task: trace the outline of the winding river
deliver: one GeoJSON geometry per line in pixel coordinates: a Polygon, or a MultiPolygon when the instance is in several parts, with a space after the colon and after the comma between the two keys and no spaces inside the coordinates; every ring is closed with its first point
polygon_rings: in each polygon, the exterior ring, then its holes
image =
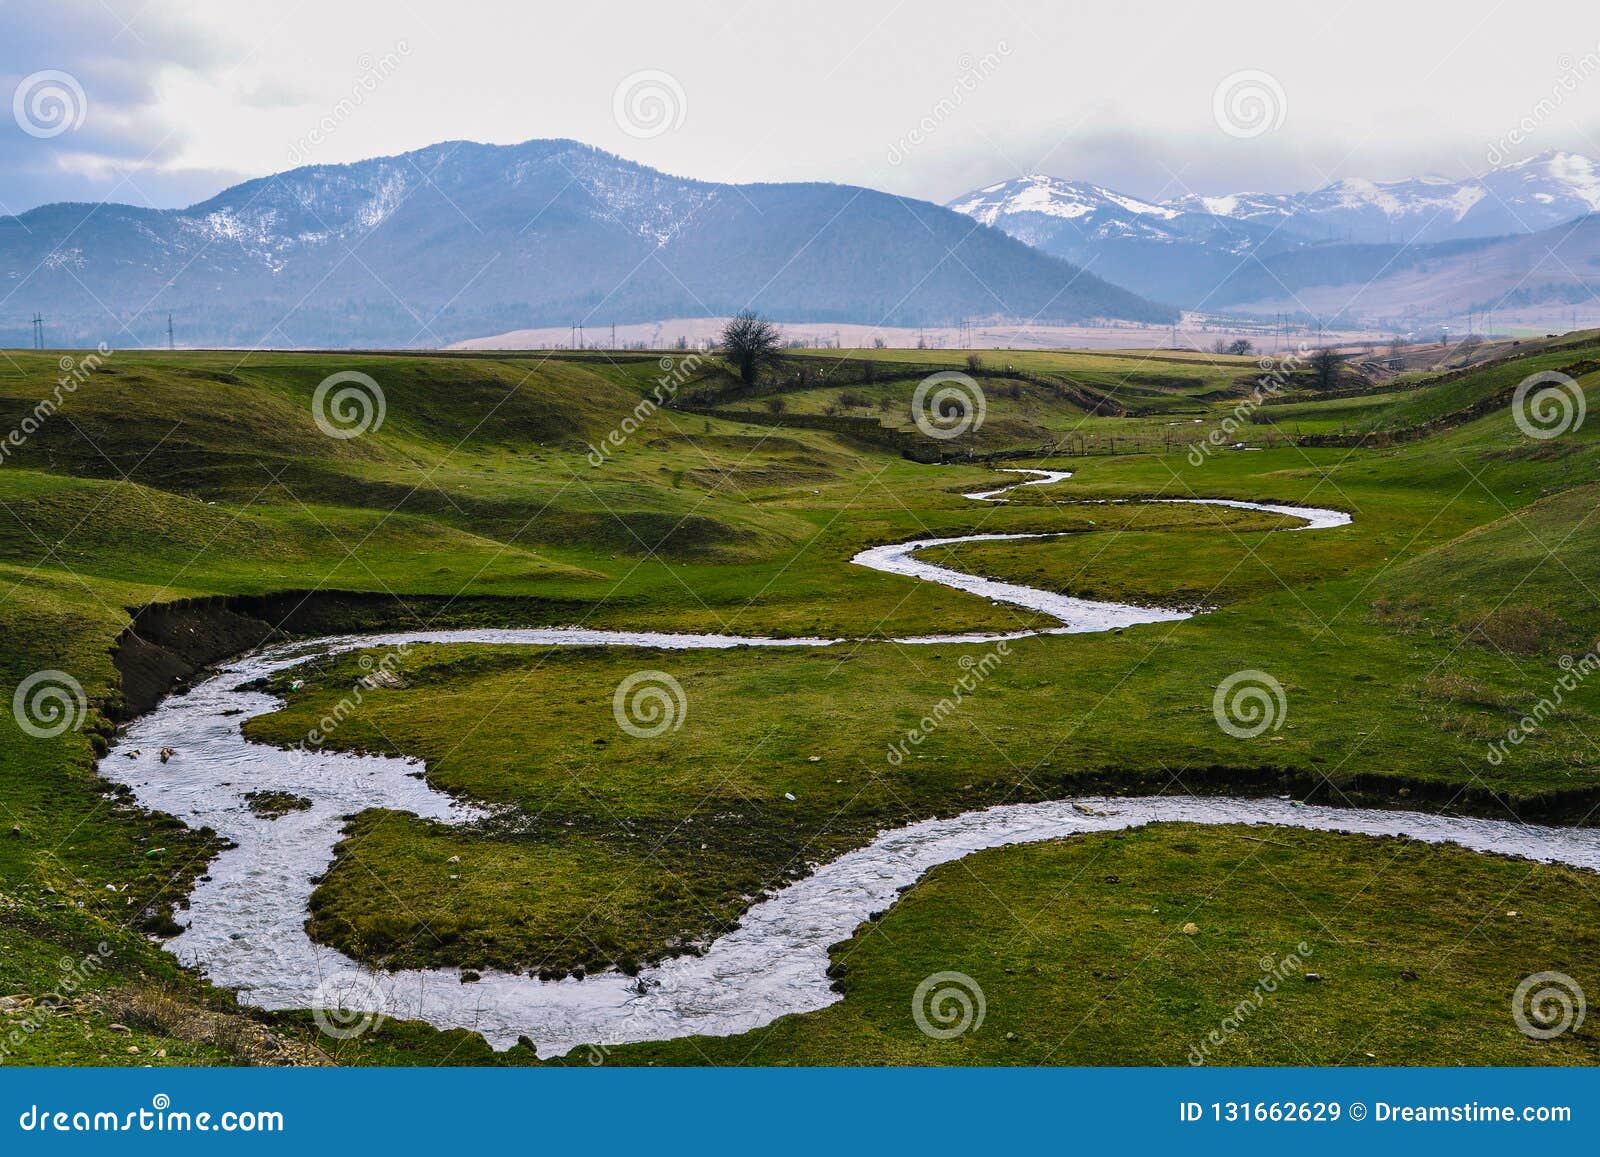
{"type": "MultiPolygon", "coordinates": [[[[280,707],[276,697],[240,686],[325,653],[427,642],[538,646],[642,646],[669,649],[831,646],[844,640],[788,639],[555,628],[532,630],[446,630],[328,638],[266,649],[231,661],[186,694],[172,696],[129,726],[101,764],[101,774],[132,787],[142,805],[215,830],[236,845],[220,854],[190,897],[186,929],[166,947],[217,984],[237,988],[242,1001],[270,1009],[309,1008],[364,1009],[479,1032],[498,1049],[529,1036],[542,1057],[563,1054],[577,1047],[748,1031],[783,1015],[820,1009],[839,999],[826,976],[827,949],[932,867],[989,848],[1165,822],[1280,824],[1310,829],[1389,834],[1600,869],[1600,831],[1550,828],[1401,812],[1301,806],[1286,800],[1163,797],[1096,799],[999,806],[891,830],[752,905],[736,930],[714,941],[703,955],[675,958],[629,978],[614,973],[551,982],[491,970],[468,984],[454,967],[375,973],[334,949],[311,942],[304,927],[314,879],[329,868],[347,816],[377,806],[452,824],[481,819],[483,810],[429,788],[416,760],[293,751],[245,742],[239,723],[280,707]],[[268,820],[253,813],[245,796],[256,791],[286,791],[310,800],[310,808],[268,820]]],[[[1188,612],[1088,601],[974,576],[919,561],[918,549],[955,543],[1046,536],[983,534],[921,540],[864,550],[853,563],[928,581],[1057,617],[1062,626],[1025,634],[1082,632],[1186,618],[1188,612]]],[[[1343,512],[1226,500],[1190,500],[1295,516],[1311,530],[1350,522],[1343,512]]],[[[1062,481],[1067,473],[1028,470],[1029,480],[965,497],[1000,502],[1011,488],[1062,481]]],[[[907,638],[902,643],[981,642],[1010,636],[977,634],[907,638]]]]}

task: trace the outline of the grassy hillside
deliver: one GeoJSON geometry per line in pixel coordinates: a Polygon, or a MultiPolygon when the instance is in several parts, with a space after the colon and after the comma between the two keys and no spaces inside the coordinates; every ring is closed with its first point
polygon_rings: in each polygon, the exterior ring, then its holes
{"type": "MultiPolygon", "coordinates": [[[[1017,609],[848,564],[863,546],[933,534],[1061,531],[1059,538],[941,548],[930,560],[1075,594],[1210,609],[1182,623],[1017,642],[966,710],[895,766],[885,749],[949,690],[974,647],[861,644],[815,651],[692,653],[420,647],[331,742],[424,757],[434,785],[510,809],[497,825],[448,829],[384,811],[360,815],[314,900],[313,934],[373,962],[508,965],[549,973],[650,961],[718,933],[758,895],[889,826],[991,803],[1096,791],[1285,791],[1326,803],[1398,803],[1575,823],[1600,801],[1593,735],[1600,691],[1583,684],[1503,761],[1487,751],[1600,636],[1593,522],[1597,426],[1532,441],[1503,408],[1469,413],[1529,373],[1594,356],[1568,347],[1395,393],[1319,401],[1296,386],[1292,411],[1307,429],[1357,434],[1465,415],[1404,446],[1223,450],[1194,462],[1184,453],[1236,407],[1255,363],[1169,354],[983,354],[1017,373],[981,375],[990,411],[984,449],[1017,449],[1094,433],[1094,454],[1045,460],[1074,478],[983,505],[961,495],[999,482],[983,462],[926,467],[848,433],[729,416],[645,405],[687,357],[113,354],[36,420],[64,373],[56,355],[12,354],[0,364],[0,430],[22,430],[0,465],[0,692],[45,669],[70,674],[90,708],[80,729],[37,739],[0,714],[0,986],[10,1019],[35,1025],[13,1049],[19,1059],[199,1061],[329,1059],[306,1017],[240,1013],[152,944],[211,855],[212,839],[131,806],[92,770],[125,700],[110,650],[136,607],[198,597],[346,591],[289,601],[327,629],[496,622],[875,638],[1048,625],[1017,609]],[[630,741],[610,718],[612,688],[643,666],[672,670],[691,697],[685,727],[660,743],[630,741]],[[1286,687],[1283,729],[1246,741],[1218,729],[1210,705],[1218,681],[1238,669],[1268,670],[1286,687]],[[342,370],[368,374],[383,390],[383,423],[353,439],[326,435],[312,402],[321,381],[342,370]],[[1351,527],[1284,534],[1290,519],[1215,508],[1098,501],[1199,495],[1310,503],[1352,511],[1351,527]],[[110,947],[66,1012],[30,1017],[27,1004],[59,984],[58,964],[110,947]],[[1091,414],[1051,380],[1094,391],[1126,412],[1091,414]]],[[[1262,898],[1241,899],[1226,963],[1174,956],[1119,1049],[1047,1048],[1039,1026],[1091,1010],[994,977],[1012,1012],[958,1051],[933,1052],[886,1019],[928,953],[1001,954],[1002,925],[1090,855],[1125,854],[1150,867],[1152,894],[1189,891],[1174,874],[1195,854],[1226,880],[1237,834],[1148,832],[1122,840],[1003,850],[940,871],[864,941],[843,1005],[775,1029],[770,1044],[697,1044],[717,1059],[949,1061],[1180,1062],[1191,1032],[1254,966],[1260,944],[1300,933],[1262,898]]],[[[1267,864],[1300,896],[1319,879],[1331,905],[1380,868],[1393,890],[1338,947],[1365,1009],[1381,1005],[1394,962],[1438,955],[1455,927],[1424,927],[1393,913],[1436,903],[1442,872],[1488,898],[1526,867],[1435,849],[1396,860],[1382,844],[1295,833],[1267,864]]],[[[1507,926],[1495,952],[1460,964],[1459,984],[1400,988],[1411,1027],[1456,1025],[1435,1047],[1356,1047],[1350,1060],[1593,1060],[1589,1037],[1541,1052],[1488,1019],[1508,971],[1559,967],[1596,925],[1587,883],[1543,924],[1507,926]],[[1579,929],[1555,951],[1551,927],[1579,929]]],[[[292,744],[356,676],[356,656],[304,670],[284,709],[249,725],[253,739],[292,744]]],[[[497,1060],[464,1035],[395,1025],[336,1054],[343,1061],[497,1060]]],[[[955,355],[874,350],[873,419],[908,433],[916,374],[955,355]]],[[[1101,896],[1046,922],[1049,953],[1105,972],[1141,952],[1131,929],[1091,964],[1083,920],[1106,920],[1101,896]]],[[[1332,1006],[1298,1010],[1319,1062],[1345,1046],[1332,1006]]],[[[781,391],[794,414],[824,414],[858,383],[781,391]]],[[[1252,1035],[1251,1059],[1304,1063],[1304,1056],[1252,1035]]],[[[626,1055],[691,1061],[684,1045],[626,1055]]]]}
{"type": "Polygon", "coordinates": [[[1534,959],[1580,976],[1597,941],[1591,878],[1575,872],[1409,842],[1270,828],[1202,828],[1174,825],[979,853],[930,873],[878,920],[864,924],[832,953],[844,1000],[828,1008],[734,1037],[693,1039],[610,1049],[609,1063],[705,1064],[1232,1065],[1600,1064],[1600,1039],[1584,1031],[1541,1042],[1522,1035],[1507,1012],[1507,1000],[1534,959]],[[921,1032],[911,1010],[921,978],[953,970],[969,980],[954,982],[983,999],[983,1019],[947,1040],[921,1032]]]}

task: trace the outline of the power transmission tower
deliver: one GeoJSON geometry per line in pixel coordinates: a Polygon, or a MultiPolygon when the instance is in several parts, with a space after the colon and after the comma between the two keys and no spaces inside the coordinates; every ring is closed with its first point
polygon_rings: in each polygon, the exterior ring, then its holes
{"type": "Polygon", "coordinates": [[[35,349],[44,349],[43,319],[41,315],[36,312],[31,319],[35,349]]]}
{"type": "Polygon", "coordinates": [[[173,321],[172,313],[169,311],[167,334],[169,345],[169,351],[175,349],[175,343],[173,321]]]}

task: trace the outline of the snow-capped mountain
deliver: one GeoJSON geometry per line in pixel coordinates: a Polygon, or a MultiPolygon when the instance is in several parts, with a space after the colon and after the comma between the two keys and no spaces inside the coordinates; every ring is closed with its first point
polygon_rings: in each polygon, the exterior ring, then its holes
{"type": "Polygon", "coordinates": [[[1580,216],[1600,211],[1600,162],[1578,154],[1554,151],[1527,160],[1502,166],[1485,175],[1483,184],[1502,205],[1515,207],[1515,220],[1520,227],[1506,232],[1528,232],[1568,222],[1580,216]]]}
{"type": "Polygon", "coordinates": [[[951,201],[949,207],[1155,299],[1191,308],[1217,307],[1225,301],[1224,282],[1237,282],[1241,267],[1310,248],[1295,264],[1314,278],[1317,265],[1327,263],[1326,284],[1339,285],[1344,272],[1358,265],[1339,246],[1424,245],[1540,232],[1600,211],[1600,163],[1575,153],[1549,152],[1463,181],[1434,176],[1388,181],[1348,178],[1307,193],[1191,194],[1165,201],[1141,200],[1092,184],[1033,175],[988,186],[951,201]]]}
{"type": "Polygon", "coordinates": [[[1160,203],[1139,199],[1093,184],[1035,175],[991,185],[948,202],[950,207],[1037,245],[1068,228],[1078,237],[1142,236],[1175,239],[1203,232],[1189,217],[1213,217],[1288,231],[1297,239],[1375,243],[1431,241],[1535,232],[1600,210],[1600,162],[1574,153],[1552,151],[1463,180],[1432,176],[1386,181],[1347,178],[1307,193],[1244,192],[1218,195],[1189,194],[1160,203]]]}
{"type": "Polygon", "coordinates": [[[1463,180],[1432,176],[1389,181],[1348,178],[1311,192],[1287,194],[1245,193],[1214,197],[1191,195],[1173,202],[1173,207],[1249,221],[1289,225],[1317,239],[1358,243],[1425,242],[1536,232],[1600,210],[1600,163],[1577,154],[1554,151],[1494,169],[1479,177],[1463,180]]]}
{"type": "Polygon", "coordinates": [[[949,203],[948,207],[1038,246],[1068,236],[1084,242],[1138,238],[1173,241],[1198,239],[1232,246],[1243,253],[1270,231],[1245,224],[1247,217],[1218,212],[1181,201],[1157,203],[1125,195],[1101,186],[1035,174],[985,187],[949,203]]]}
{"type": "Polygon", "coordinates": [[[121,205],[49,205],[0,221],[0,289],[17,320],[33,309],[46,314],[49,341],[122,345],[161,340],[170,309],[182,340],[196,344],[289,345],[431,345],[518,328],[724,315],[750,306],[780,320],[912,325],[1000,315],[1070,321],[1107,317],[1164,322],[1176,314],[1058,259],[937,205],[854,187],[819,183],[732,186],[675,177],[573,141],[537,140],[507,147],[458,141],[346,165],[312,165],[240,184],[186,210],[156,211],[121,205]]]}
{"type": "Polygon", "coordinates": [[[1032,175],[984,187],[949,203],[949,208],[1000,229],[1037,248],[1083,266],[1117,284],[1149,286],[1164,301],[1191,306],[1201,304],[1207,292],[1251,253],[1272,254],[1307,240],[1298,229],[1283,229],[1279,221],[1235,217],[1182,203],[1162,204],[1128,196],[1100,186],[1041,175],[1032,175]]]}
{"type": "MultiPolygon", "coordinates": [[[[949,205],[955,211],[964,213],[988,225],[1006,227],[1009,218],[1016,218],[1019,228],[1026,229],[1029,218],[1040,217],[1059,222],[1075,222],[1080,231],[1098,231],[1101,235],[1142,233],[1151,236],[1167,236],[1170,231],[1165,225],[1180,214],[1177,210],[1117,193],[1102,186],[1031,174],[1021,179],[993,184],[949,205]]],[[[1022,233],[1007,229],[1023,239],[1022,233]]]]}
{"type": "Polygon", "coordinates": [[[1321,240],[1369,243],[1440,240],[1450,235],[1488,194],[1481,186],[1434,177],[1423,177],[1399,181],[1379,182],[1358,178],[1345,179],[1308,193],[1274,194],[1253,192],[1214,197],[1190,195],[1179,201],[1184,207],[1234,219],[1295,229],[1296,233],[1321,240]]]}

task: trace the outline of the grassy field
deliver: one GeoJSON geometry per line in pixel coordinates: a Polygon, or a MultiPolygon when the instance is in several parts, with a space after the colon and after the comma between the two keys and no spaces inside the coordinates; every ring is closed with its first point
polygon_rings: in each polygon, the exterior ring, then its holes
{"type": "MultiPolygon", "coordinates": [[[[786,1018],[749,1034],[616,1048],[606,1059],[614,1063],[703,1064],[1225,1065],[1600,1064],[1600,1039],[1586,1029],[1543,1043],[1524,1036],[1508,1014],[1508,1000],[1533,958],[1580,976],[1597,948],[1594,879],[1580,873],[1408,842],[1270,828],[1202,828],[1171,824],[1119,834],[989,851],[932,871],[892,909],[832,952],[844,999],[822,1012],[786,1018]],[[946,1040],[922,1032],[913,1013],[917,982],[939,972],[958,972],[983,1000],[983,1021],[946,1040]]],[[[925,1002],[924,1020],[943,1028],[925,1002]]]]}
{"type": "MultiPolygon", "coordinates": [[[[110,650],[134,607],[211,596],[335,590],[383,600],[359,625],[564,624],[866,640],[831,649],[689,653],[420,646],[329,742],[425,758],[431,784],[508,809],[494,824],[452,829],[377,810],[358,816],[313,901],[312,934],[372,963],[515,967],[548,974],[637,964],[698,945],[735,922],[753,898],[893,825],[991,804],[1093,791],[1242,791],[1580,823],[1600,800],[1593,732],[1600,690],[1581,683],[1501,760],[1489,752],[1598,638],[1595,424],[1530,440],[1503,406],[1403,446],[1184,453],[1248,393],[1254,361],[1177,355],[984,353],[1040,380],[1069,380],[1116,399],[1132,416],[1095,416],[1046,385],[987,375],[989,446],[1108,429],[1173,452],[1003,462],[1074,470],[1071,481],[979,505],[961,493],[998,483],[987,465],[922,466],[845,433],[642,406],[686,358],[116,353],[77,383],[0,464],[0,691],[43,669],[70,674],[90,706],[80,728],[40,740],[0,716],[0,1013],[24,1030],[7,1060],[502,1062],[474,1037],[397,1024],[336,1050],[302,1016],[241,1013],[152,944],[207,863],[213,840],[134,807],[93,773],[124,696],[110,650]],[[928,535],[1056,531],[1060,537],[930,550],[930,561],[1075,594],[1209,610],[1182,623],[1015,641],[970,703],[899,764],[885,754],[942,697],[984,647],[894,645],[896,636],[1048,626],[1036,615],[847,563],[864,546],[928,535]],[[611,718],[611,692],[629,672],[667,669],[689,695],[684,727],[661,740],[632,740],[611,718]],[[1210,708],[1218,681],[1246,668],[1270,672],[1286,689],[1284,726],[1252,740],[1224,734],[1210,708]],[[356,438],[329,437],[315,421],[313,393],[326,375],[368,373],[383,391],[383,423],[356,438]],[[1219,508],[1083,500],[1206,497],[1321,504],[1353,512],[1351,527],[1285,534],[1293,520],[1219,508]],[[62,1011],[30,1011],[86,953],[95,958],[62,1011]]],[[[1592,981],[1595,879],[1451,850],[1288,832],[1263,850],[1237,832],[1158,830],[988,853],[939,870],[846,947],[843,1003],[744,1038],[616,1049],[613,1060],[908,1063],[1173,1063],[1256,979],[1259,957],[1308,940],[1329,983],[1290,985],[1266,1018],[1233,1036],[1217,1063],[1593,1063],[1592,1034],[1533,1043],[1509,1021],[1508,994],[1523,974],[1555,968],[1592,981]],[[947,1048],[907,1021],[909,990],[941,960],[984,984],[991,1021],[947,1048]],[[1140,884],[1062,891],[1086,872],[1140,884]],[[1202,927],[1179,938],[1146,904],[1202,927]],[[1549,909],[1513,895],[1530,873],[1549,909]],[[1283,906],[1281,884],[1317,916],[1283,906]]],[[[1594,355],[1566,347],[1399,391],[1321,401],[1300,386],[1260,414],[1312,433],[1392,430],[1459,414],[1531,373],[1594,355]]],[[[251,738],[292,745],[359,674],[357,656],[302,670],[283,710],[249,724],[251,738]]],[[[13,354],[0,367],[0,429],[24,429],[63,374],[56,355],[13,354]]],[[[868,351],[882,372],[865,413],[909,432],[910,364],[961,362],[947,351],[868,351]]],[[[823,413],[858,385],[785,392],[794,414],[823,413]]]]}

